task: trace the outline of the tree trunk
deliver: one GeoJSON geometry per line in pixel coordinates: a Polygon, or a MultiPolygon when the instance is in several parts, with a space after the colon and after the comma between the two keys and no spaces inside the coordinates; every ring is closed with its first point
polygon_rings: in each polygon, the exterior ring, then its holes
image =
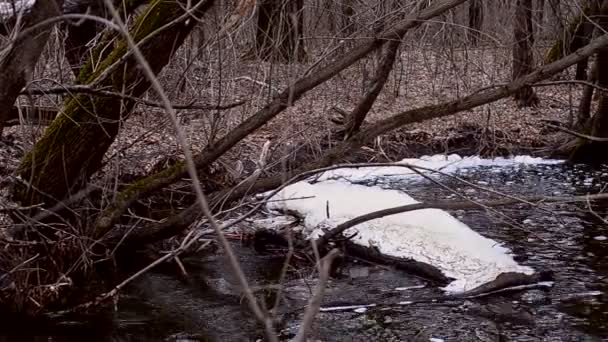
{"type": "Polygon", "coordinates": [[[478,45],[483,23],[483,4],[481,0],[469,0],[469,10],[468,14],[469,24],[468,35],[470,43],[474,46],[478,45]]]}
{"type": "Polygon", "coordinates": [[[563,22],[564,24],[561,8],[561,0],[548,0],[549,7],[551,15],[549,20],[549,24],[553,37],[560,37],[563,33],[565,28],[563,22]]]}
{"type": "MultiPolygon", "coordinates": [[[[534,61],[532,49],[534,42],[532,19],[532,0],[517,0],[515,15],[514,32],[513,60],[512,75],[513,80],[529,73],[534,69],[534,61]]],[[[527,86],[515,93],[514,98],[518,103],[519,106],[525,107],[538,105],[539,100],[532,87],[527,86]]]]}
{"type": "Polygon", "coordinates": [[[587,80],[591,84],[585,85],[584,89],[579,105],[577,114],[577,118],[576,122],[573,127],[575,131],[582,131],[587,123],[591,115],[590,113],[592,100],[596,82],[597,82],[597,74],[599,66],[598,64],[599,60],[596,60],[593,68],[589,74],[587,80]]]}
{"type": "Polygon", "coordinates": [[[68,24],[66,29],[67,35],[65,42],[65,55],[75,76],[79,74],[83,64],[85,62],[86,58],[85,54],[88,49],[87,44],[97,35],[99,28],[98,23],[90,20],[84,20],[83,22],[77,25],[68,24]]]}
{"type": "MultiPolygon", "coordinates": [[[[593,35],[596,23],[598,12],[600,9],[601,2],[596,0],[591,0],[586,8],[587,14],[580,24],[578,28],[575,32],[571,42],[570,51],[575,51],[581,47],[589,43],[593,35]]],[[[575,78],[577,80],[587,80],[587,75],[588,59],[585,59],[577,64],[575,78]]]]}
{"type": "MultiPolygon", "coordinates": [[[[103,156],[117,135],[120,121],[125,118],[134,106],[133,101],[120,101],[115,98],[87,95],[79,95],[67,101],[62,112],[46,131],[44,135],[24,158],[17,172],[27,182],[28,186],[22,184],[15,187],[15,199],[26,205],[37,203],[52,205],[66,197],[100,168],[103,156]]],[[[90,84],[95,82],[97,86],[136,97],[141,96],[148,88],[150,83],[132,56],[121,60],[129,49],[125,40],[121,39],[116,42],[113,51],[101,61],[92,58],[79,75],[79,84],[90,84]],[[103,73],[118,60],[120,65],[107,74],[103,73]]],[[[155,33],[153,38],[140,45],[140,49],[155,73],[160,72],[197,22],[196,20],[185,20],[173,23],[173,27],[155,33]]],[[[184,3],[177,1],[154,0],[135,22],[131,34],[136,42],[140,42],[159,28],[170,23],[184,14],[184,3]]],[[[212,5],[212,1],[190,1],[192,5],[200,9],[192,14],[199,16],[212,5]]],[[[96,50],[102,50],[105,45],[96,50]]]]}
{"type": "Polygon", "coordinates": [[[345,129],[345,139],[347,139],[358,132],[366,117],[387,81],[394,64],[397,54],[399,50],[400,40],[394,40],[386,43],[384,53],[378,66],[374,78],[370,81],[370,86],[365,95],[359,102],[347,119],[345,129]]]}
{"type": "MultiPolygon", "coordinates": [[[[88,45],[105,26],[93,20],[82,19],[74,22],[69,22],[64,25],[67,36],[65,40],[65,55],[76,78],[89,57],[85,54],[91,49],[88,45]]],[[[76,13],[81,14],[85,13],[108,19],[108,13],[105,4],[103,0],[89,0],[83,1],[80,5],[70,8],[70,13],[76,13]]],[[[121,17],[126,17],[132,13],[135,9],[148,0],[113,0],[114,5],[121,14],[121,17]]]]}
{"type": "MultiPolygon", "coordinates": [[[[588,0],[585,4],[580,13],[572,19],[567,28],[560,35],[547,54],[545,59],[545,63],[549,63],[575,51],[588,44],[592,37],[595,27],[595,22],[597,18],[601,2],[597,0],[588,0]]],[[[578,80],[585,80],[587,76],[588,58],[578,63],[576,67],[576,74],[575,78],[578,80]]]]}
{"type": "Polygon", "coordinates": [[[536,24],[538,28],[537,35],[539,37],[541,37],[541,33],[545,33],[542,31],[545,26],[544,24],[545,14],[545,0],[539,0],[537,1],[536,12],[536,24]]]}
{"type": "Polygon", "coordinates": [[[353,7],[352,0],[341,0],[342,7],[341,5],[342,15],[342,25],[341,29],[344,36],[349,36],[355,33],[355,24],[354,19],[355,11],[353,7]]]}
{"type": "Polygon", "coordinates": [[[257,26],[256,30],[255,55],[263,60],[269,60],[281,62],[294,62],[306,60],[306,54],[303,39],[303,30],[304,26],[303,17],[303,0],[263,0],[259,5],[257,26]]]}
{"type": "MultiPolygon", "coordinates": [[[[574,162],[601,163],[608,161],[608,155],[605,151],[607,142],[593,141],[586,139],[579,139],[578,143],[570,156],[570,160],[574,162]]],[[[604,91],[600,91],[599,104],[596,113],[587,121],[586,130],[591,137],[608,138],[608,94],[604,91]]],[[[602,88],[608,88],[608,48],[601,48],[597,53],[597,58],[594,72],[597,77],[597,85],[602,88]]],[[[608,28],[608,0],[603,0],[598,18],[598,23],[604,33],[608,28]]]]}
{"type": "MultiPolygon", "coordinates": [[[[45,46],[53,27],[52,23],[34,28],[29,34],[19,36],[0,62],[0,111],[0,136],[1,138],[5,122],[10,118],[12,108],[21,91],[31,77],[35,66],[45,46]]],[[[53,1],[37,1],[23,19],[24,25],[21,27],[15,27],[14,30],[21,31],[47,19],[60,15],[63,7],[63,0],[57,0],[53,1]]]]}

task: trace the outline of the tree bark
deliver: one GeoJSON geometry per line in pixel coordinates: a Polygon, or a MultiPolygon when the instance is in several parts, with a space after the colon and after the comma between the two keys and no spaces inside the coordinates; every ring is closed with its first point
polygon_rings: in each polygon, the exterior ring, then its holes
{"type": "Polygon", "coordinates": [[[303,37],[304,22],[303,17],[303,0],[263,0],[259,5],[255,45],[255,55],[263,60],[269,60],[281,62],[298,62],[306,59],[306,55],[303,37]]]}
{"type": "MultiPolygon", "coordinates": [[[[515,15],[514,34],[513,58],[512,77],[513,80],[517,79],[522,76],[531,72],[534,68],[534,61],[532,49],[534,43],[534,39],[532,21],[532,0],[517,0],[515,15]]],[[[529,87],[524,87],[514,94],[514,98],[517,102],[519,106],[526,107],[538,105],[539,100],[533,88],[529,87]]]]}
{"type": "Polygon", "coordinates": [[[344,128],[345,133],[344,137],[347,139],[351,136],[358,132],[366,117],[386,83],[394,64],[400,46],[401,40],[392,40],[387,43],[382,57],[375,74],[374,78],[370,81],[370,86],[366,93],[346,120],[346,124],[344,128]]]}
{"type": "Polygon", "coordinates": [[[13,44],[2,58],[0,62],[0,110],[0,136],[1,138],[5,122],[9,119],[11,114],[11,110],[19,94],[23,88],[31,78],[36,64],[45,46],[53,26],[52,24],[36,27],[25,35],[18,33],[23,30],[31,27],[40,22],[56,16],[60,15],[63,7],[63,0],[58,0],[52,1],[37,1],[33,6],[28,13],[24,15],[24,26],[14,28],[16,31],[15,40],[13,44]]]}
{"type": "MultiPolygon", "coordinates": [[[[26,205],[42,203],[48,206],[53,205],[67,196],[85,182],[100,168],[103,156],[117,135],[120,121],[125,118],[134,106],[133,101],[122,101],[113,97],[80,95],[67,100],[62,112],[46,131],[44,135],[22,161],[17,173],[28,183],[16,186],[14,191],[15,199],[26,205]]],[[[160,31],[140,45],[140,49],[155,73],[160,72],[197,22],[184,16],[184,3],[177,1],[154,0],[135,22],[131,34],[136,42],[141,42],[152,33],[165,25],[173,22],[172,26],[160,31]],[[183,20],[174,23],[181,16],[183,20]]],[[[79,83],[84,84],[96,83],[99,87],[137,97],[141,96],[149,87],[150,83],[132,55],[126,58],[122,58],[129,50],[125,39],[116,42],[114,50],[100,62],[96,59],[92,58],[79,75],[79,83]],[[118,67],[114,67],[111,72],[105,73],[107,69],[118,61],[118,67]]],[[[199,16],[210,7],[212,1],[192,1],[191,5],[199,7],[193,14],[199,16]]]]}
{"type": "MultiPolygon", "coordinates": [[[[588,44],[592,37],[595,29],[595,23],[600,8],[601,2],[597,0],[588,0],[585,4],[580,13],[573,18],[568,25],[567,29],[562,29],[556,41],[547,54],[545,59],[545,63],[549,63],[558,59],[567,54],[569,54],[588,44]]],[[[587,77],[588,60],[586,59],[578,63],[576,69],[576,74],[575,78],[578,80],[585,80],[587,77]]]]}
{"type": "MultiPolygon", "coordinates": [[[[545,0],[538,0],[537,3],[537,7],[536,11],[537,11],[536,23],[538,27],[542,29],[544,27],[545,11],[545,0]]],[[[540,32],[539,35],[540,37],[540,32]]]]}
{"type": "Polygon", "coordinates": [[[595,88],[592,84],[596,84],[597,80],[598,64],[599,60],[596,60],[593,68],[590,72],[588,76],[587,80],[590,84],[585,86],[582,94],[577,113],[577,118],[575,123],[573,127],[575,131],[580,131],[584,130],[586,124],[591,116],[591,105],[594,92],[595,88]]]}
{"type": "MultiPolygon", "coordinates": [[[[76,78],[89,57],[85,54],[91,49],[88,45],[105,27],[96,21],[84,19],[73,22],[69,22],[64,25],[64,29],[67,34],[65,41],[65,55],[76,78]]],[[[79,6],[74,6],[69,9],[71,13],[77,13],[81,14],[86,13],[108,19],[108,13],[103,0],[86,0],[81,2],[79,6]]],[[[115,6],[124,17],[128,16],[138,7],[149,0],[113,0],[115,6]]]]}
{"type": "Polygon", "coordinates": [[[552,31],[552,36],[556,37],[560,37],[564,32],[563,17],[561,9],[561,0],[548,0],[551,16],[549,20],[549,24],[552,31]]]}
{"type": "MultiPolygon", "coordinates": [[[[574,162],[597,163],[602,163],[608,161],[608,155],[605,151],[606,147],[606,143],[597,141],[592,141],[585,139],[579,139],[577,144],[570,156],[570,160],[574,162]]],[[[604,138],[608,137],[608,94],[601,90],[598,108],[593,116],[588,120],[588,124],[584,127],[591,136],[600,138],[604,138]]],[[[608,47],[604,47],[597,52],[596,58],[597,58],[594,72],[597,79],[597,86],[604,88],[608,88],[608,47]]],[[[598,18],[598,24],[604,33],[608,28],[608,0],[603,0],[600,9],[598,18]]]]}
{"type": "MultiPolygon", "coordinates": [[[[579,25],[578,29],[575,32],[570,47],[569,46],[570,51],[575,51],[581,47],[589,43],[593,35],[599,10],[601,5],[601,1],[595,0],[591,0],[586,8],[588,13],[587,15],[579,25]]],[[[587,75],[588,59],[585,59],[577,64],[575,78],[577,80],[583,80],[587,79],[587,75]]]]}
{"type": "Polygon", "coordinates": [[[469,0],[469,10],[468,14],[469,24],[468,35],[470,43],[474,46],[478,45],[483,24],[483,4],[481,0],[469,0]]]}
{"type": "Polygon", "coordinates": [[[351,36],[355,31],[355,24],[354,19],[355,11],[352,2],[354,0],[342,0],[341,2],[342,20],[342,24],[341,29],[345,37],[351,36]]]}

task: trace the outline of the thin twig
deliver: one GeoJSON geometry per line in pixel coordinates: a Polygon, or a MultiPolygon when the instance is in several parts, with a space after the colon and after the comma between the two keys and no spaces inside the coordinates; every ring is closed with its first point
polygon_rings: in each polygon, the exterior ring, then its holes
{"type": "Polygon", "coordinates": [[[567,128],[552,124],[548,123],[545,123],[547,126],[561,131],[579,138],[595,142],[608,142],[608,138],[602,137],[598,137],[585,134],[574,131],[567,128]]]}
{"type": "Polygon", "coordinates": [[[296,342],[302,342],[306,341],[306,336],[312,325],[313,321],[319,310],[326,286],[329,279],[332,261],[340,254],[339,249],[332,249],[324,258],[320,260],[319,275],[319,280],[315,292],[311,298],[304,314],[300,328],[294,340],[296,342]]]}
{"type": "MultiPolygon", "coordinates": [[[[151,107],[163,108],[164,105],[160,102],[146,100],[139,97],[129,95],[122,93],[101,89],[97,89],[87,85],[67,85],[65,86],[46,88],[37,88],[33,89],[27,88],[22,91],[20,95],[37,95],[60,94],[85,94],[112,97],[133,101],[151,107]]],[[[172,108],[183,110],[189,109],[204,110],[224,110],[234,108],[247,102],[246,100],[242,100],[233,103],[221,105],[197,104],[194,101],[187,104],[172,104],[172,108]]]]}

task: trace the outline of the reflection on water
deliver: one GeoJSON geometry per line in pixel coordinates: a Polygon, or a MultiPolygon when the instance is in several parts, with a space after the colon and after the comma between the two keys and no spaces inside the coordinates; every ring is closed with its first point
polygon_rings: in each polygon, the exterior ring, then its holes
{"type": "MultiPolygon", "coordinates": [[[[555,286],[550,289],[498,295],[480,299],[439,303],[409,304],[408,299],[440,293],[422,280],[401,272],[359,262],[342,267],[341,275],[330,283],[323,306],[338,306],[380,304],[361,310],[342,310],[322,312],[316,326],[317,338],[324,341],[404,341],[428,341],[433,338],[449,341],[599,341],[608,336],[608,226],[601,219],[608,213],[600,204],[588,209],[587,205],[556,204],[544,209],[517,206],[495,210],[459,211],[453,213],[474,229],[511,247],[520,262],[538,270],[551,269],[555,272],[555,286]]],[[[191,278],[186,283],[169,274],[151,273],[134,282],[119,300],[117,313],[108,320],[97,320],[88,325],[63,326],[49,330],[41,325],[20,326],[17,318],[7,325],[3,319],[2,330],[12,329],[11,336],[3,337],[0,341],[81,341],[84,335],[89,340],[140,341],[164,340],[201,341],[251,341],[264,335],[249,312],[234,279],[226,277],[227,267],[222,257],[206,259],[186,260],[191,278]]],[[[463,171],[457,175],[477,185],[495,189],[513,195],[578,195],[603,191],[608,182],[608,168],[593,170],[582,166],[538,165],[519,168],[485,168],[463,171]]],[[[285,285],[279,328],[284,339],[292,337],[297,331],[303,308],[314,284],[310,269],[292,275],[285,285]]],[[[249,279],[258,286],[275,282],[282,261],[255,254],[248,246],[237,249],[249,279]]],[[[428,183],[404,183],[389,178],[376,180],[375,185],[405,190],[418,200],[459,199],[447,189],[428,183]]],[[[482,191],[450,179],[441,179],[444,184],[465,195],[477,198],[489,198],[482,191]]]]}

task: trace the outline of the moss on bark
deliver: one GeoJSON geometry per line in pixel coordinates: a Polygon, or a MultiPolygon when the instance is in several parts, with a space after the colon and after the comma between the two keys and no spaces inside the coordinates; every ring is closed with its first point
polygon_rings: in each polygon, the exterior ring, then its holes
{"type": "MultiPolygon", "coordinates": [[[[63,199],[85,182],[100,168],[103,157],[118,133],[120,120],[125,119],[134,106],[134,102],[101,96],[79,95],[70,99],[65,103],[63,111],[48,128],[44,135],[23,159],[17,173],[30,185],[21,184],[15,187],[14,198],[26,206],[41,203],[52,205],[57,201],[63,199]]],[[[190,32],[196,21],[192,19],[174,22],[184,14],[184,4],[179,1],[154,0],[132,25],[130,32],[154,72],[159,73],[190,32]]],[[[114,50],[100,62],[93,56],[83,68],[78,78],[82,84],[92,84],[139,98],[151,85],[132,56],[124,58],[129,49],[126,41],[121,38],[114,41],[114,50]]],[[[201,14],[211,5],[212,1],[206,1],[196,14],[201,14]]],[[[106,47],[104,42],[96,51],[106,47]]],[[[201,1],[192,1],[193,6],[201,1]]]]}

